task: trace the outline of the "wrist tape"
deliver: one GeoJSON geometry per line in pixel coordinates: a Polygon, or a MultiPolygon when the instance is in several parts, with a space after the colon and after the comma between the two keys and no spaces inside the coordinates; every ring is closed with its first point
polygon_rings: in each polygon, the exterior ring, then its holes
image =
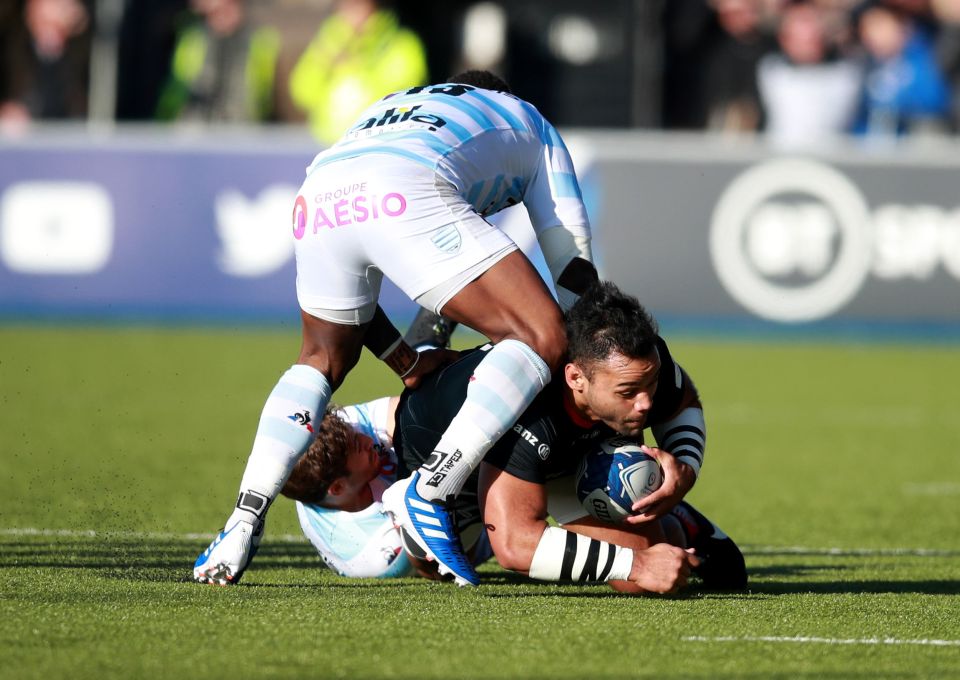
{"type": "Polygon", "coordinates": [[[377,355],[379,360],[384,361],[397,349],[402,341],[403,341],[401,337],[398,337],[385,348],[381,353],[377,355]]]}
{"type": "Polygon", "coordinates": [[[543,534],[537,547],[529,569],[530,577],[541,580],[552,581],[566,580],[589,581],[629,580],[633,562],[633,550],[578,534],[556,527],[547,527],[543,534]]]}

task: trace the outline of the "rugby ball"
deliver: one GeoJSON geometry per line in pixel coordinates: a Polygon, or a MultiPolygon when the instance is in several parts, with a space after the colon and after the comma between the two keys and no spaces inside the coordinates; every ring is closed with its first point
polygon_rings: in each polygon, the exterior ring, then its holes
{"type": "Polygon", "coordinates": [[[631,506],[660,487],[664,478],[659,463],[641,450],[639,441],[623,437],[615,437],[602,442],[596,450],[587,453],[582,460],[576,475],[576,493],[585,510],[593,517],[610,522],[621,522],[632,513],[631,506]]]}

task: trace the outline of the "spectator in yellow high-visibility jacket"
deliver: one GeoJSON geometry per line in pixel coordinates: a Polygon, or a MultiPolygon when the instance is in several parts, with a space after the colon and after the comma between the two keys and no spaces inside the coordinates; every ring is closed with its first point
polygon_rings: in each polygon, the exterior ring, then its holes
{"type": "Polygon", "coordinates": [[[295,65],[290,77],[290,91],[293,102],[306,112],[312,133],[320,141],[328,145],[340,137],[363,109],[374,101],[393,91],[424,84],[427,78],[427,67],[424,47],[416,34],[400,25],[392,12],[382,9],[375,0],[340,0],[334,13],[321,24],[317,33],[295,65]]]}
{"type": "Polygon", "coordinates": [[[191,0],[191,13],[177,34],[169,78],[159,98],[156,117],[161,120],[194,120],[228,122],[253,122],[270,120],[275,117],[276,68],[281,42],[279,31],[269,26],[254,26],[249,21],[244,0],[191,0]]]}

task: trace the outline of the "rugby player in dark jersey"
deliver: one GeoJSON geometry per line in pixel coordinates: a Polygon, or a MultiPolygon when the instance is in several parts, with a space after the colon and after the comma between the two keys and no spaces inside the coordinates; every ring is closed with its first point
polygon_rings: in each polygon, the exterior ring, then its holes
{"type": "MultiPolygon", "coordinates": [[[[465,496],[457,508],[467,523],[480,512],[496,557],[503,567],[541,579],[610,580],[619,590],[659,590],[648,582],[638,582],[646,573],[659,569],[664,580],[676,571],[676,586],[682,584],[691,567],[711,586],[737,588],[745,586],[746,576],[742,556],[733,542],[682,499],[695,482],[703,458],[705,431],[702,408],[691,380],[673,359],[654,322],[637,301],[607,282],[591,287],[567,314],[568,355],[563,374],[538,396],[513,427],[492,448],[467,488],[479,495],[465,496]],[[586,516],[573,494],[572,477],[583,455],[598,448],[600,442],[616,434],[638,437],[649,427],[662,447],[646,449],[662,464],[665,479],[661,488],[639,503],[627,524],[611,524],[586,516]],[[666,550],[667,542],[695,547],[697,556],[666,550]],[[546,524],[548,513],[564,525],[563,530],[546,524]],[[656,565],[644,564],[655,557],[656,565]]],[[[444,460],[426,461],[432,452],[431,442],[443,432],[443,423],[456,412],[482,348],[428,377],[419,390],[404,392],[396,414],[397,450],[409,467],[424,463],[442,472],[444,460]]]]}
{"type": "MultiPolygon", "coordinates": [[[[567,315],[569,354],[562,379],[556,379],[531,404],[512,429],[494,445],[457,500],[457,523],[462,531],[479,527],[481,516],[496,557],[503,567],[544,580],[609,581],[616,589],[631,592],[672,592],[683,586],[691,569],[698,573],[708,587],[743,588],[747,576],[740,550],[719,529],[682,499],[695,482],[703,458],[705,431],[699,398],[689,377],[673,360],[666,343],[657,334],[655,323],[634,298],[623,294],[610,283],[593,285],[567,315]],[[615,433],[640,438],[648,426],[662,448],[646,448],[663,466],[664,482],[660,489],[641,501],[626,524],[612,524],[589,517],[575,497],[572,476],[584,454],[615,433]],[[548,513],[563,527],[547,526],[548,513]]],[[[412,471],[425,464],[441,475],[446,461],[432,458],[434,445],[462,403],[475,366],[484,358],[485,348],[464,353],[459,360],[427,377],[419,389],[404,391],[395,414],[394,443],[402,464],[412,471]]],[[[385,493],[403,492],[401,481],[385,493]]]]}

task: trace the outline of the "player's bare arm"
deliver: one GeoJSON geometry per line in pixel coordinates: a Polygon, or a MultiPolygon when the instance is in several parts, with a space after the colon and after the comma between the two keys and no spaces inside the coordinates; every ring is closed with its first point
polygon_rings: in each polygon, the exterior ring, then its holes
{"type": "Polygon", "coordinates": [[[692,552],[663,543],[636,550],[592,537],[586,534],[547,526],[547,495],[543,485],[525,481],[487,464],[482,464],[480,476],[480,504],[491,545],[501,566],[542,580],[629,581],[636,586],[628,591],[640,593],[673,593],[685,586],[692,567],[699,566],[699,560],[692,552]]]}

